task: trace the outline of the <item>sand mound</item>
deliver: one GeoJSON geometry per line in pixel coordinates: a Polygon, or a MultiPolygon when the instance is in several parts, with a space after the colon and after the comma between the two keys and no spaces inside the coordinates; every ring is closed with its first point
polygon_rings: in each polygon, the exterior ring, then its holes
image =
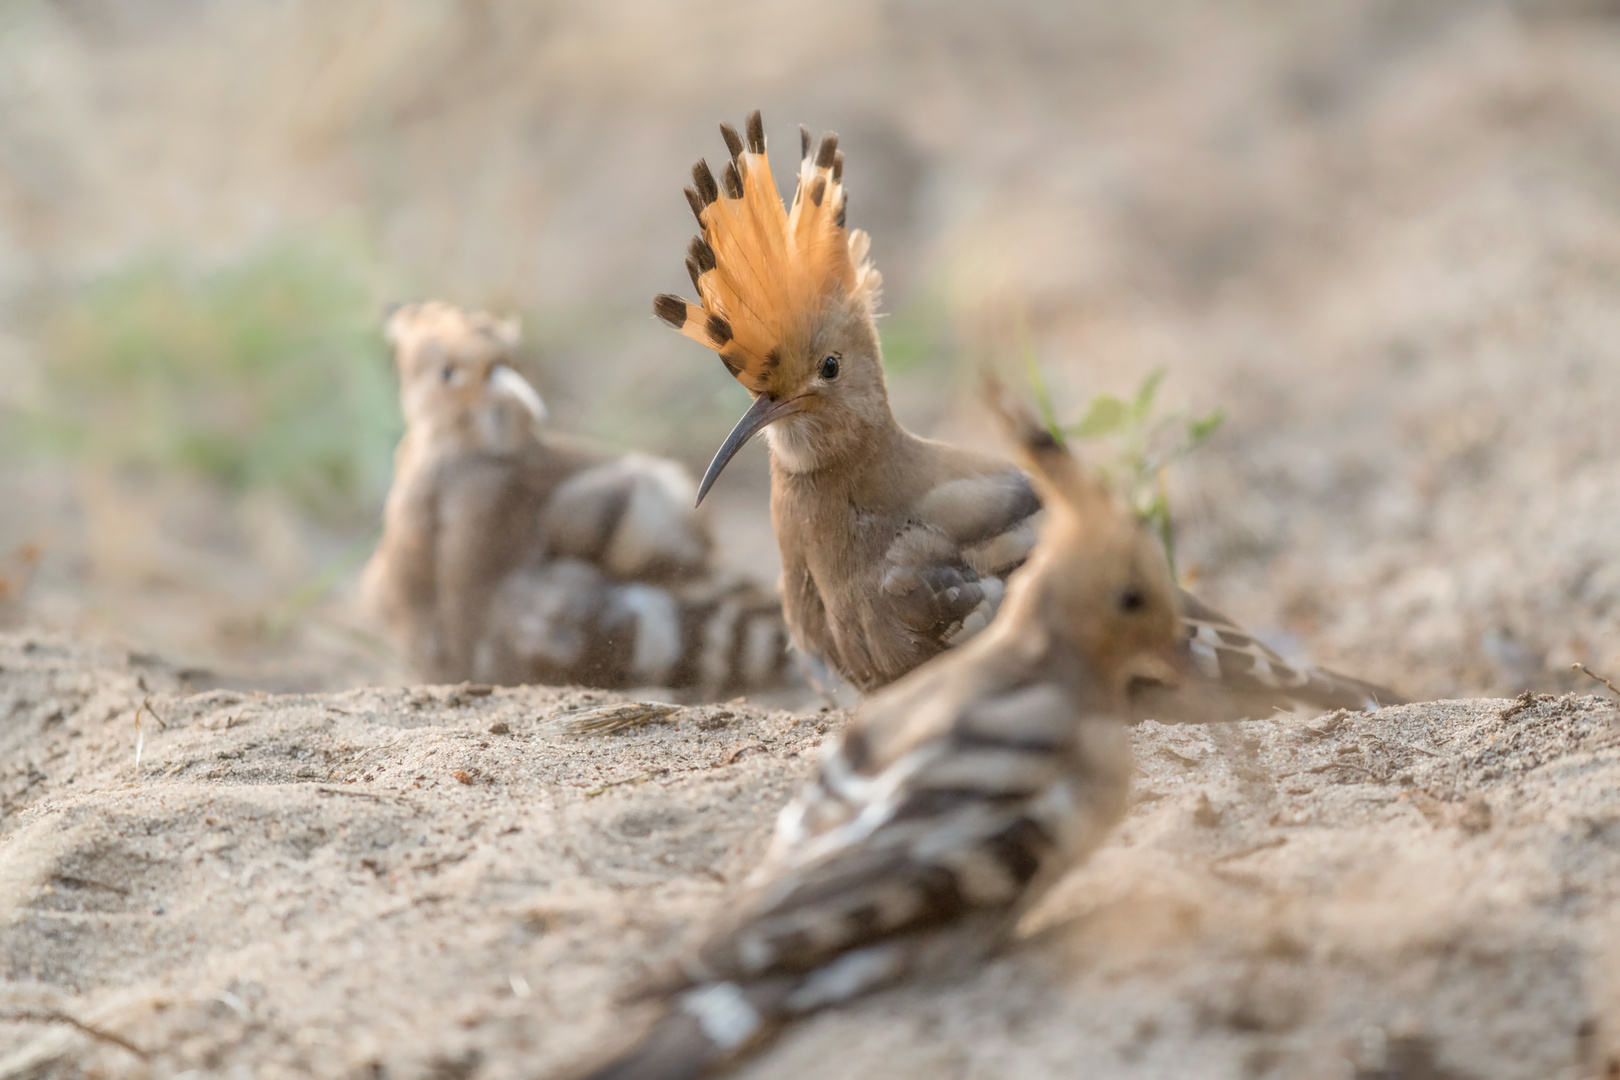
{"type": "MultiPolygon", "coordinates": [[[[762,852],[773,816],[845,715],[769,712],[742,703],[691,707],[622,734],[558,737],[552,717],[617,697],[574,689],[442,687],[272,697],[217,690],[196,694],[164,663],[49,637],[0,636],[0,1077],[107,1075],[527,1076],[578,1058],[642,1013],[614,1011],[612,994],[678,952],[762,852]]],[[[1032,913],[1020,946],[962,984],[897,991],[804,1024],[742,1075],[758,1077],[1246,1076],[1497,1077],[1608,1076],[1620,1036],[1603,1021],[1620,1016],[1620,735],[1609,701],[1570,696],[1412,705],[1368,716],[1288,717],[1228,726],[1139,726],[1134,810],[1107,847],[1032,913]]]]}

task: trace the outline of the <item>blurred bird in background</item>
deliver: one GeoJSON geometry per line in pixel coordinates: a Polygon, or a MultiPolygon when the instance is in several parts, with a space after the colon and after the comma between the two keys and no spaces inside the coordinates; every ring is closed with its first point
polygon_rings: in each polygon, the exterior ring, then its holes
{"type": "MultiPolygon", "coordinates": [[[[988,626],[1005,595],[1007,576],[1025,561],[1034,545],[1043,503],[1026,473],[1005,461],[913,435],[898,424],[889,407],[875,318],[882,278],[867,258],[869,236],[846,228],[847,197],[837,136],[829,133],[813,146],[809,132],[800,128],[801,161],[792,205],[785,211],[770,172],[762,120],[757,110],[747,118],[745,136],[721,125],[730,156],[719,180],[701,159],[686,194],[703,233],[690,243],[686,264],[700,302],[665,294],[655,300],[655,314],[684,335],[712,349],[755,400],[718,451],[699,488],[700,500],[742,444],[762,430],[770,446],[773,522],[783,562],[781,592],[795,647],[863,691],[877,690],[988,626]]],[[[1236,624],[1188,595],[1182,599],[1184,648],[1225,702],[1221,716],[1267,715],[1277,707],[1365,709],[1403,700],[1388,690],[1323,670],[1288,664],[1236,624]]],[[[1132,695],[1138,714],[1173,718],[1188,713],[1172,689],[1144,679],[1132,695]]]]}
{"type": "Polygon", "coordinates": [[[948,974],[972,965],[1005,941],[1023,912],[1099,842],[1124,812],[1132,763],[1121,714],[1128,685],[1143,674],[1174,683],[1184,663],[1176,612],[1177,595],[1158,547],[1098,477],[1087,472],[1034,417],[1015,409],[1005,413],[1047,512],[1037,543],[989,628],[970,643],[934,659],[870,699],[827,753],[819,772],[779,816],[773,847],[740,909],[684,964],[663,1014],[637,1049],[588,1075],[594,1080],[685,1080],[722,1071],[797,1017],[903,980],[948,974]]]}
{"type": "Polygon", "coordinates": [[[695,688],[714,694],[778,685],[786,675],[786,635],[778,602],[765,588],[719,575],[710,564],[711,538],[693,507],[696,486],[678,463],[641,454],[614,454],[539,430],[546,413],[541,397],[511,363],[520,336],[517,323],[435,302],[400,307],[388,316],[384,331],[395,352],[407,429],[397,449],[395,477],[386,505],[383,536],[364,574],[364,591],[419,677],[436,682],[540,683],[695,688]]]}

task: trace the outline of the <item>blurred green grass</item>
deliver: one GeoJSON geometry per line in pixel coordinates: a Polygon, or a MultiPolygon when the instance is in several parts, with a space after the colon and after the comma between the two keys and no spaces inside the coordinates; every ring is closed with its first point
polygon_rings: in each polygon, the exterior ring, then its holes
{"type": "Polygon", "coordinates": [[[62,297],[45,318],[37,338],[44,390],[42,404],[16,418],[14,442],[23,450],[62,456],[105,468],[187,472],[211,480],[232,493],[274,488],[317,517],[337,524],[374,514],[386,493],[392,450],[402,427],[387,349],[378,332],[377,264],[362,245],[340,236],[277,237],[225,262],[210,264],[173,252],[137,257],[62,297]]]}
{"type": "Polygon", "coordinates": [[[950,313],[943,289],[935,283],[915,290],[915,294],[892,311],[884,314],[879,321],[885,371],[891,377],[904,378],[923,371],[930,380],[937,380],[942,370],[954,370],[961,362],[961,350],[952,335],[950,313]]]}

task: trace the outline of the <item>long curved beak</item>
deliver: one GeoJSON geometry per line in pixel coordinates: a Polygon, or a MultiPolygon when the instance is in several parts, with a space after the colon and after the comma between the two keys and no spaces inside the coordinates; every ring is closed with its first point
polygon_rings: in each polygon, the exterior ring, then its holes
{"type": "Polygon", "coordinates": [[[713,458],[698,489],[697,506],[701,504],[708,491],[728,463],[748,440],[759,431],[778,420],[803,409],[798,398],[778,402],[767,395],[760,394],[734,427],[713,458]]]}
{"type": "Polygon", "coordinates": [[[536,422],[542,422],[547,416],[547,410],[540,395],[526,379],[514,369],[503,364],[496,364],[491,369],[487,378],[488,386],[492,392],[505,394],[518,400],[531,414],[536,422]]]}

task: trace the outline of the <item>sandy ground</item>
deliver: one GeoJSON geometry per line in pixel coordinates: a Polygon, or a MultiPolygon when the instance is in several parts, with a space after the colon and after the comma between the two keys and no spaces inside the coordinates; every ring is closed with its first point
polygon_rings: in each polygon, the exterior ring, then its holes
{"type": "MultiPolygon", "coordinates": [[[[0,25],[0,334],[0,411],[43,401],[52,304],[156,244],[201,261],[358,216],[380,267],[376,301],[431,295],[525,315],[532,371],[563,429],[676,455],[698,471],[745,402],[716,362],[650,318],[653,293],[688,288],[679,261],[692,225],[678,193],[694,157],[721,151],[713,123],[761,106],[779,148],[799,121],[843,134],[854,224],[870,229],[888,287],[883,328],[896,413],[919,432],[997,447],[971,386],[985,358],[1016,359],[1021,315],[1066,413],[1163,365],[1168,406],[1229,414],[1222,433],[1171,474],[1184,569],[1197,590],[1277,646],[1422,697],[1472,698],[1357,717],[1137,730],[1137,804],[1109,845],[1030,917],[1027,942],[965,984],[899,991],[804,1025],[746,1076],[1579,1077],[1618,1075],[1620,996],[1620,733],[1605,699],[1514,694],[1595,690],[1570,663],[1620,674],[1620,166],[1620,20],[1605,0],[1008,5],[940,4],[616,5],[95,2],[5,7],[0,25]]],[[[314,525],[263,491],[231,497],[192,478],[35,456],[1,461],[0,642],[0,1077],[175,1074],[499,1077],[545,1073],[642,1019],[611,1008],[614,993],[680,949],[761,852],[773,815],[844,715],[704,704],[629,735],[560,738],[546,720],[587,701],[581,691],[415,688],[355,601],[353,567],[307,607],[290,602],[364,534],[364,506],[344,529],[314,525]]],[[[768,580],[774,569],[761,448],[748,448],[710,499],[730,564],[768,580]]]]}
{"type": "MultiPolygon", "coordinates": [[[[181,674],[154,657],[86,648],[52,636],[0,639],[0,1077],[161,1076],[531,1077],[577,1059],[645,1018],[616,1008],[613,995],[680,951],[763,851],[773,816],[846,714],[767,711],[742,703],[691,707],[626,734],[558,736],[554,717],[612,696],[575,690],[431,687],[280,696],[189,690],[181,674]]],[[[1218,726],[1141,725],[1134,734],[1138,773],[1129,820],[1031,915],[1012,951],[959,984],[901,989],[805,1023],[742,1074],[748,1077],[1567,1077],[1613,1076],[1620,1058],[1620,727],[1612,700],[1530,695],[1218,726]]]]}

